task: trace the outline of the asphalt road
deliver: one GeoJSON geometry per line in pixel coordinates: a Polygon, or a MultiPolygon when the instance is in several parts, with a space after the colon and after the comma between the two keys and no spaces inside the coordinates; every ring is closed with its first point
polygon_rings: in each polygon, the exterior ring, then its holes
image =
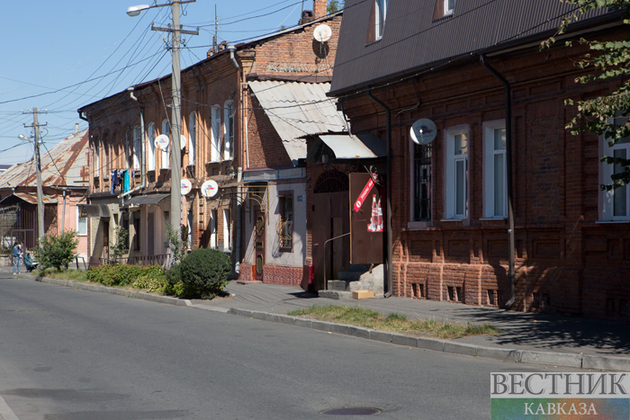
{"type": "Polygon", "coordinates": [[[0,419],[21,420],[249,419],[270,420],[377,418],[390,419],[486,419],[490,417],[489,381],[491,371],[541,371],[546,367],[517,366],[496,361],[421,350],[219,313],[73,289],[14,278],[10,274],[0,273],[0,398],[0,419]],[[322,410],[376,408],[382,411],[375,416],[323,415],[322,410]]]}

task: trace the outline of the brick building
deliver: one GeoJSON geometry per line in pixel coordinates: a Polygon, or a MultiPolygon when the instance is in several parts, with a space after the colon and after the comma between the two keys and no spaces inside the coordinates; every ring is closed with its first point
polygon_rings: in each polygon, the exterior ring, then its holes
{"type": "MultiPolygon", "coordinates": [[[[188,248],[207,247],[221,249],[232,256],[237,276],[244,279],[286,284],[300,284],[305,277],[306,200],[304,160],[306,152],[304,133],[343,129],[343,119],[336,109],[334,100],[326,96],[330,84],[342,13],[326,16],[326,0],[314,0],[312,11],[304,11],[300,25],[246,43],[230,46],[224,43],[208,53],[207,58],[182,71],[182,179],[190,180],[190,188],[182,194],[182,224],[188,235],[188,248]],[[316,28],[330,35],[320,42],[313,36],[316,28]]],[[[116,226],[129,230],[126,258],[131,262],[168,263],[168,240],[165,227],[169,224],[170,196],[170,75],[137,86],[81,108],[79,114],[89,122],[91,133],[90,193],[92,262],[96,264],[111,257],[110,247],[115,241],[116,226]]]]}
{"type": "MultiPolygon", "coordinates": [[[[576,137],[564,128],[576,113],[574,108],[563,105],[566,98],[586,98],[613,91],[612,83],[576,84],[574,80],[585,72],[574,65],[586,50],[581,46],[566,47],[564,40],[584,36],[590,39],[626,39],[619,12],[597,11],[582,17],[551,49],[540,51],[540,42],[550,37],[573,6],[553,0],[487,2],[430,0],[394,2],[347,0],[330,95],[337,97],[356,134],[372,133],[388,141],[391,160],[375,164],[383,185],[390,185],[391,245],[386,288],[394,295],[499,307],[511,306],[515,310],[544,310],[558,313],[628,320],[630,295],[628,222],[630,218],[626,187],[609,194],[599,190],[612,169],[598,159],[611,152],[601,137],[588,133],[576,137]],[[514,239],[511,247],[509,203],[513,207],[514,239]],[[433,139],[423,137],[431,128],[430,119],[437,130],[433,139]],[[515,273],[513,284],[509,274],[512,268],[515,273]]],[[[614,147],[627,152],[626,144],[614,147]]]]}

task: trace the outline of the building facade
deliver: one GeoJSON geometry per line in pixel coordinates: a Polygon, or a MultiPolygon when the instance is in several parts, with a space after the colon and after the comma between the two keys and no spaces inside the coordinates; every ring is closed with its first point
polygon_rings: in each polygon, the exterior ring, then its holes
{"type": "Polygon", "coordinates": [[[395,3],[347,0],[331,92],[338,98],[356,133],[372,133],[388,141],[390,152],[391,210],[391,291],[394,295],[469,304],[628,320],[630,291],[627,280],[630,248],[627,238],[630,217],[624,191],[604,192],[599,189],[613,170],[599,159],[612,152],[602,138],[588,132],[575,137],[564,127],[577,112],[564,104],[565,99],[593,97],[613,90],[612,82],[578,86],[574,80],[588,71],[574,66],[587,50],[582,46],[567,47],[563,41],[585,35],[590,39],[626,39],[617,12],[600,11],[582,17],[552,48],[540,51],[540,43],[554,34],[561,20],[573,6],[550,0],[531,2],[506,1],[483,4],[478,2],[430,0],[395,3]],[[510,206],[513,210],[514,240],[510,246],[510,206]],[[434,130],[433,139],[422,134],[434,130]],[[426,120],[436,124],[433,130],[426,120]]]}

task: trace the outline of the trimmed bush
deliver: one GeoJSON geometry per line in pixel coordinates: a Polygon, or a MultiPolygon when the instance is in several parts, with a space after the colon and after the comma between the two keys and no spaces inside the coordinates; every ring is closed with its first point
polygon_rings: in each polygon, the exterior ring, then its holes
{"type": "Polygon", "coordinates": [[[97,282],[106,286],[129,286],[138,289],[145,290],[150,292],[154,291],[169,294],[171,286],[167,280],[162,266],[143,266],[120,264],[114,265],[106,265],[98,267],[90,267],[87,273],[87,279],[93,282],[97,282]]]}
{"type": "Polygon", "coordinates": [[[183,285],[188,287],[198,296],[189,296],[192,297],[198,297],[211,298],[217,295],[226,285],[232,273],[232,268],[231,261],[228,255],[216,249],[198,248],[186,256],[179,265],[179,271],[183,285]]]}

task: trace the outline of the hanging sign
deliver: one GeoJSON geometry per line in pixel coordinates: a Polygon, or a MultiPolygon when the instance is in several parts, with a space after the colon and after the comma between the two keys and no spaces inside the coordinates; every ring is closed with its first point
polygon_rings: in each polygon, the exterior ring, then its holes
{"type": "Polygon", "coordinates": [[[192,185],[191,181],[185,178],[181,179],[181,195],[187,195],[192,189],[192,185]]]}
{"type": "Polygon", "coordinates": [[[432,120],[428,119],[420,119],[415,122],[412,126],[410,132],[411,139],[417,144],[422,145],[426,145],[432,142],[436,137],[437,133],[437,129],[435,124],[432,120]]]}
{"type": "Polygon", "coordinates": [[[168,149],[169,143],[170,141],[169,136],[163,134],[158,136],[155,140],[155,147],[159,149],[160,150],[166,151],[168,149]]]}
{"type": "Polygon", "coordinates": [[[186,147],[187,141],[187,140],[186,136],[182,135],[181,134],[180,142],[180,146],[182,150],[186,147]]]}
{"type": "Polygon", "coordinates": [[[218,186],[217,182],[213,180],[208,180],[202,184],[201,191],[203,196],[207,198],[210,198],[215,196],[218,192],[219,187],[218,186]]]}
{"type": "Polygon", "coordinates": [[[374,180],[375,180],[377,176],[376,174],[372,174],[372,175],[366,184],[361,193],[355,202],[354,206],[353,208],[355,212],[358,212],[361,208],[364,202],[374,185],[374,180]]]}

